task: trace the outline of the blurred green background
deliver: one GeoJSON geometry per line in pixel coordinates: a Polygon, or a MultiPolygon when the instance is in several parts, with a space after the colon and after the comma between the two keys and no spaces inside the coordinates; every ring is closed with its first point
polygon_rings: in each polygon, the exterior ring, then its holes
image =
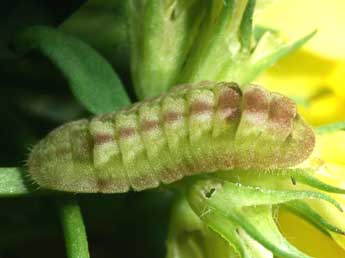
{"type": "MultiPolygon", "coordinates": [[[[74,100],[66,82],[57,69],[38,53],[32,52],[24,56],[15,56],[10,50],[10,39],[19,31],[27,26],[36,25],[61,26],[65,20],[69,21],[63,26],[65,31],[70,31],[84,39],[89,37],[91,45],[97,48],[114,66],[124,84],[129,85],[126,43],[123,39],[124,35],[123,23],[121,23],[121,7],[116,0],[112,7],[101,5],[106,1],[92,1],[100,4],[89,6],[83,14],[72,21],[67,19],[86,1],[77,0],[73,1],[67,0],[54,1],[42,0],[8,0],[0,1],[0,131],[1,138],[0,167],[24,166],[27,155],[32,145],[55,127],[65,122],[91,115],[74,100]],[[99,33],[94,21],[113,33],[99,33]],[[113,25],[119,22],[119,28],[113,25]],[[115,44],[112,48],[106,44],[115,44]],[[107,40],[108,35],[112,40],[107,40]]],[[[91,257],[119,257],[123,258],[148,257],[164,257],[165,249],[165,240],[168,224],[168,217],[172,196],[167,192],[149,192],[137,194],[133,193],[116,195],[78,195],[83,213],[89,240],[91,257]]],[[[59,257],[66,257],[63,237],[54,197],[41,196],[43,197],[17,197],[0,199],[0,258],[59,257]]]]}

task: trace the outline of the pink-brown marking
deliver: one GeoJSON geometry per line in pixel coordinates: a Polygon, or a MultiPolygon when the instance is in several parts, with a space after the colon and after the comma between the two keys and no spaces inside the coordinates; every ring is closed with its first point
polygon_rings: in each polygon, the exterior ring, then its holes
{"type": "Polygon", "coordinates": [[[114,138],[112,134],[99,133],[94,136],[94,144],[97,145],[101,145],[114,141],[114,138]]]}
{"type": "Polygon", "coordinates": [[[163,118],[164,122],[168,123],[172,123],[182,119],[183,115],[181,112],[171,111],[169,111],[164,114],[163,113],[163,118]]]}
{"type": "Polygon", "coordinates": [[[247,91],[245,92],[243,101],[244,101],[245,112],[246,111],[254,113],[264,113],[268,112],[269,108],[269,100],[268,95],[266,91],[260,88],[254,86],[247,91]]]}
{"type": "Polygon", "coordinates": [[[231,88],[226,88],[220,93],[218,101],[218,109],[220,113],[224,115],[224,119],[228,120],[232,120],[234,118],[239,114],[239,110],[241,98],[238,92],[235,90],[231,88]]]}
{"type": "Polygon", "coordinates": [[[213,106],[208,103],[201,100],[197,100],[192,103],[191,102],[190,110],[190,114],[193,115],[197,115],[205,113],[212,113],[213,111],[213,106]]]}
{"type": "Polygon", "coordinates": [[[125,128],[120,128],[119,131],[119,138],[128,138],[136,134],[136,132],[135,128],[131,127],[123,127],[125,128]]]}
{"type": "Polygon", "coordinates": [[[159,127],[159,121],[157,120],[143,120],[141,125],[142,129],[143,132],[147,132],[148,131],[153,130],[159,127]]]}
{"type": "Polygon", "coordinates": [[[285,127],[288,126],[290,127],[294,118],[296,115],[297,109],[296,111],[296,106],[293,101],[286,97],[277,95],[279,96],[273,96],[275,97],[271,100],[269,113],[269,117],[271,121],[285,127]]]}

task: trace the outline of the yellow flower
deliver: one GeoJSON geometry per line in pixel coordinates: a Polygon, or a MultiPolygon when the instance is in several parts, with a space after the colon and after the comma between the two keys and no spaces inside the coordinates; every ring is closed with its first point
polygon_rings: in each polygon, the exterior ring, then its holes
{"type": "MultiPolygon", "coordinates": [[[[313,125],[318,125],[345,120],[345,0],[279,0],[257,13],[256,23],[268,27],[273,27],[290,39],[300,37],[316,29],[318,31],[315,37],[301,49],[283,59],[255,81],[272,90],[283,93],[291,97],[297,102],[300,113],[313,125]]],[[[288,240],[299,248],[314,257],[320,258],[345,257],[345,236],[331,233],[333,240],[295,216],[287,213],[281,213],[278,221],[288,240]]],[[[317,145],[320,157],[325,163],[323,169],[317,170],[315,176],[327,183],[340,187],[345,189],[345,130],[318,136],[317,145]]],[[[314,204],[315,208],[332,223],[344,230],[345,226],[345,214],[340,212],[325,204],[321,207],[314,204]]],[[[331,196],[345,207],[345,196],[335,194],[331,196]]]]}
{"type": "MultiPolygon", "coordinates": [[[[345,257],[345,236],[334,233],[330,233],[334,241],[294,215],[286,213],[281,213],[279,219],[279,223],[283,232],[286,236],[288,240],[298,248],[314,257],[320,258],[345,257]]],[[[344,157],[345,151],[345,131],[335,131],[335,132],[319,135],[317,137],[317,144],[314,151],[313,156],[322,159],[323,163],[315,172],[314,176],[327,183],[340,188],[345,188],[345,182],[344,178],[345,170],[345,161],[344,157]]],[[[323,202],[307,201],[310,205],[320,213],[327,221],[345,231],[345,214],[331,206],[323,202]]],[[[345,196],[338,194],[328,194],[340,203],[345,210],[345,196]]]]}
{"type": "Polygon", "coordinates": [[[341,0],[281,0],[275,1],[257,14],[256,19],[256,23],[261,25],[271,27],[274,23],[274,28],[280,31],[290,39],[298,38],[316,29],[318,31],[314,38],[309,41],[302,49],[287,57],[273,67],[256,81],[273,90],[282,92],[294,98],[299,105],[299,109],[302,115],[311,123],[315,125],[324,124],[341,120],[345,120],[345,17],[343,14],[345,7],[345,1],[341,0]]]}

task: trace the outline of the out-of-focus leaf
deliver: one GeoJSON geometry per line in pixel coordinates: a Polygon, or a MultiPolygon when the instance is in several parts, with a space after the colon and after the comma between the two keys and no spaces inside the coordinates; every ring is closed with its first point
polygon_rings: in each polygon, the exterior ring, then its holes
{"type": "Polygon", "coordinates": [[[128,75],[129,71],[129,48],[127,30],[127,14],[125,6],[127,1],[92,0],[88,0],[75,12],[59,26],[59,29],[71,35],[76,36],[86,42],[100,52],[121,74],[128,75]]]}
{"type": "Polygon", "coordinates": [[[20,53],[26,53],[31,50],[36,49],[43,53],[47,57],[59,68],[66,78],[75,97],[92,113],[99,114],[116,110],[131,103],[119,79],[107,61],[93,49],[83,42],[76,38],[52,28],[41,26],[35,26],[27,29],[16,36],[14,43],[14,49],[20,53]]]}

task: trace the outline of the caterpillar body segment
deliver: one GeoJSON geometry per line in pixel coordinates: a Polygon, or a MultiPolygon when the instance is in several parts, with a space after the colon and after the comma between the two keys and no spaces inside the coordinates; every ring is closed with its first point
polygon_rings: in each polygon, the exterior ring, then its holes
{"type": "Polygon", "coordinates": [[[128,109],[95,117],[90,120],[84,120],[68,123],[56,129],[35,146],[29,157],[28,163],[30,175],[40,186],[51,189],[74,192],[100,192],[105,193],[126,192],[132,189],[138,191],[155,187],[162,183],[168,184],[190,175],[234,168],[282,168],[297,165],[309,156],[314,146],[314,135],[312,129],[297,115],[295,104],[288,98],[276,93],[272,93],[258,86],[249,85],[242,92],[235,83],[226,83],[202,82],[198,84],[177,86],[169,92],[154,99],[137,103],[128,109]]]}

